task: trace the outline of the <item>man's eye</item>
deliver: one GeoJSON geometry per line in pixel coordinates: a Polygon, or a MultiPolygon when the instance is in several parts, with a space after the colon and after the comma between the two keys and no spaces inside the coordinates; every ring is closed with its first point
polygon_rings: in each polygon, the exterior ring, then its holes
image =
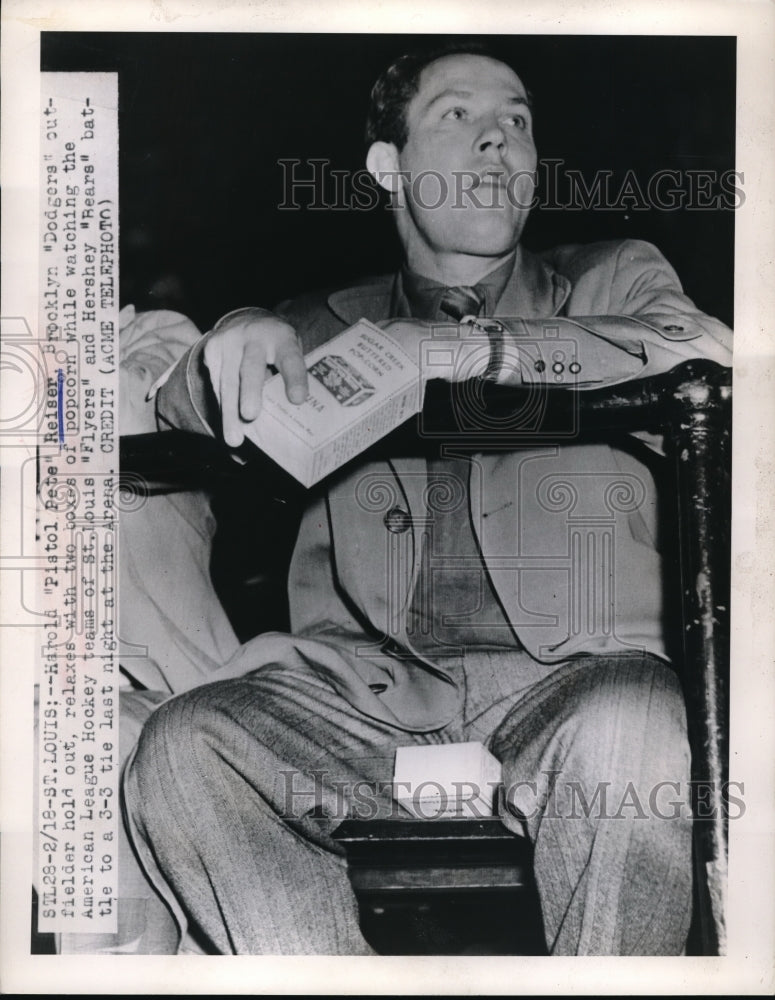
{"type": "Polygon", "coordinates": [[[448,110],[443,114],[442,118],[445,119],[461,120],[466,117],[465,109],[460,108],[456,107],[448,110]]]}
{"type": "Polygon", "coordinates": [[[509,116],[505,119],[506,123],[514,126],[520,129],[527,129],[527,119],[522,115],[516,114],[509,116]]]}

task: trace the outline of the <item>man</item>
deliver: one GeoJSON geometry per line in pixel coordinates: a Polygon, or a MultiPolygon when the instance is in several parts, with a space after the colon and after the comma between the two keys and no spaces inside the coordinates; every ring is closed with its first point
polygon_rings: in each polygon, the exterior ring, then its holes
{"type": "MultiPolygon", "coordinates": [[[[396,746],[481,740],[504,765],[503,823],[531,837],[548,950],[555,954],[679,954],[684,947],[691,907],[690,820],[685,801],[689,773],[683,701],[664,643],[654,481],[635,449],[593,445],[482,450],[458,447],[435,458],[406,457],[350,465],[310,495],[290,571],[291,635],[259,635],[226,668],[233,677],[166,702],[146,726],[125,786],[139,854],[179,921],[206,950],[222,953],[366,954],[370,951],[358,928],[357,907],[330,832],[365,797],[382,812],[392,810],[389,788],[396,746]],[[669,781],[675,809],[644,817],[624,803],[643,803],[669,781]],[[581,555],[569,548],[569,529],[579,517],[589,528],[581,555]],[[615,809],[586,808],[604,788],[615,809]],[[602,517],[610,527],[609,545],[593,529],[602,517]],[[603,557],[593,554],[589,538],[600,540],[603,557]]],[[[664,371],[690,356],[730,362],[729,330],[696,309],[657,250],[634,241],[557,249],[539,259],[520,247],[536,163],[529,95],[511,67],[473,48],[404,57],[384,73],[372,92],[367,166],[390,195],[406,260],[398,274],[326,296],[307,296],[270,313],[249,308],[229,315],[181,362],[158,392],[159,423],[216,433],[234,448],[253,433],[268,366],[281,371],[289,400],[301,403],[307,394],[303,353],[363,317],[381,324],[419,359],[423,340],[445,347],[429,374],[452,382],[481,377],[509,384],[589,388],[664,371]]]]}

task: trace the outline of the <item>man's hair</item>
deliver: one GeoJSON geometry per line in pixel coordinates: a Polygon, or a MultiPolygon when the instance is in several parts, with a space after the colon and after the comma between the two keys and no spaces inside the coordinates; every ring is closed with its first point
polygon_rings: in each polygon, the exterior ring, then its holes
{"type": "Polygon", "coordinates": [[[419,89],[419,79],[423,70],[438,59],[451,55],[476,55],[488,57],[509,65],[508,61],[497,54],[487,44],[474,40],[452,40],[442,45],[412,52],[403,55],[384,71],[373,86],[366,124],[366,140],[368,144],[378,141],[393,143],[400,152],[408,138],[408,127],[406,119],[406,112],[408,105],[419,89]]]}

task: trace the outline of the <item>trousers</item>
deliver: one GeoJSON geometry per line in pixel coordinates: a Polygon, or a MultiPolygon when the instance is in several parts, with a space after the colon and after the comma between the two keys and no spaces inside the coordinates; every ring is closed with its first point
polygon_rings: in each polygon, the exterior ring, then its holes
{"type": "Polygon", "coordinates": [[[207,954],[372,954],[359,929],[357,906],[342,857],[330,835],[341,820],[364,807],[395,812],[390,786],[396,746],[481,740],[503,764],[502,820],[510,829],[528,834],[534,846],[534,866],[549,953],[563,955],[680,955],[688,932],[692,898],[689,758],[683,697],[672,668],[646,653],[575,658],[527,687],[514,659],[527,653],[498,651],[465,657],[465,698],[458,719],[440,730],[423,734],[406,733],[359,713],[310,667],[269,664],[241,678],[205,685],[165,702],[149,719],[125,772],[124,792],[128,825],[144,868],[185,933],[207,954]]]}

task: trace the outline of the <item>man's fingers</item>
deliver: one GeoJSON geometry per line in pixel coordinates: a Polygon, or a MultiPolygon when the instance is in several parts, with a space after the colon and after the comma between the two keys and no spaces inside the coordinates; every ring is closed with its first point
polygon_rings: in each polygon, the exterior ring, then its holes
{"type": "Polygon", "coordinates": [[[283,377],[287,398],[292,402],[298,404],[304,402],[308,394],[308,376],[303,354],[298,340],[294,334],[283,343],[276,353],[275,365],[283,377]]]}
{"type": "Polygon", "coordinates": [[[221,353],[220,366],[220,375],[218,383],[218,392],[221,409],[223,436],[226,443],[229,447],[238,447],[244,439],[244,434],[240,417],[240,372],[243,362],[244,350],[226,350],[221,353]]]}
{"type": "Polygon", "coordinates": [[[259,415],[261,407],[261,397],[266,374],[266,352],[261,342],[253,341],[248,343],[243,353],[239,376],[240,381],[239,390],[239,413],[242,420],[249,423],[255,420],[259,415]]]}
{"type": "Polygon", "coordinates": [[[289,401],[300,404],[307,396],[307,373],[298,339],[292,327],[277,318],[261,317],[257,322],[218,330],[204,350],[204,358],[221,411],[223,437],[227,446],[235,448],[242,443],[249,428],[260,415],[263,389],[268,364],[275,365],[282,375],[289,401]]]}
{"type": "Polygon", "coordinates": [[[214,391],[218,397],[218,401],[220,404],[220,381],[221,375],[222,353],[217,344],[211,341],[204,349],[204,362],[209,372],[211,384],[214,391]]]}

